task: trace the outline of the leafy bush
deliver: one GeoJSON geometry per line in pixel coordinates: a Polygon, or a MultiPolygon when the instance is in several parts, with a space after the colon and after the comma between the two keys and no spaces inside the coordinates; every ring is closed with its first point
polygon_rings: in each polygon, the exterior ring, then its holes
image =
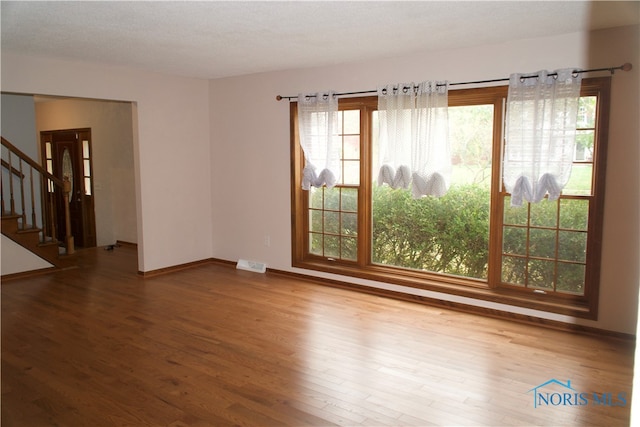
{"type": "MultiPolygon", "coordinates": [[[[445,196],[440,198],[428,197],[413,200],[410,191],[394,190],[387,186],[373,187],[372,259],[374,263],[481,279],[487,279],[489,244],[490,190],[483,185],[453,185],[445,196]]],[[[559,202],[544,201],[529,207],[510,208],[507,196],[505,206],[502,250],[505,254],[501,267],[502,281],[517,285],[548,289],[581,294],[584,289],[588,200],[564,199],[559,202]]],[[[335,209],[342,205],[343,213],[312,211],[311,228],[313,240],[312,251],[320,255],[356,259],[356,240],[358,233],[355,210],[357,192],[353,189],[334,189],[314,194],[313,206],[335,209]],[[335,234],[323,237],[322,230],[335,234]]]]}
{"type": "Polygon", "coordinates": [[[447,194],[440,198],[427,197],[413,200],[409,191],[391,189],[387,186],[375,187],[373,195],[373,262],[408,268],[479,278],[486,278],[488,265],[490,194],[489,190],[479,186],[465,185],[463,186],[452,186],[447,194]]]}

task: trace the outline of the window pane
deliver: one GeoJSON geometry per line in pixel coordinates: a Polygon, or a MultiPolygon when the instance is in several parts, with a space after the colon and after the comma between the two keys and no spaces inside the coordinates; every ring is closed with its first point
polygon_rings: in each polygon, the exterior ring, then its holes
{"type": "Polygon", "coordinates": [[[324,235],[324,256],[328,257],[339,258],[340,256],[340,237],[338,236],[324,235]]]}
{"type": "Polygon", "coordinates": [[[343,143],[344,144],[343,151],[343,159],[350,160],[356,159],[356,160],[360,158],[360,138],[358,134],[354,136],[343,136],[343,143]]]}
{"type": "Polygon", "coordinates": [[[555,230],[537,229],[530,229],[529,252],[529,256],[535,257],[548,258],[552,259],[556,257],[556,234],[555,230]]]}
{"type": "Polygon", "coordinates": [[[85,195],[91,195],[91,178],[89,177],[84,177],[85,195]]]}
{"type": "Polygon", "coordinates": [[[342,249],[341,258],[349,260],[357,260],[357,238],[343,237],[342,240],[342,249]]]}
{"type": "Polygon", "coordinates": [[[358,231],[357,224],[357,215],[353,213],[342,213],[341,216],[342,217],[340,234],[344,235],[351,236],[356,236],[358,231]]]}
{"type": "Polygon", "coordinates": [[[358,185],[360,180],[360,165],[359,161],[344,161],[343,175],[342,180],[344,185],[358,185]]]}
{"type": "Polygon", "coordinates": [[[521,258],[506,256],[502,258],[502,270],[501,278],[503,283],[508,283],[508,284],[524,286],[526,282],[526,258],[521,258]]]}
{"type": "Polygon", "coordinates": [[[559,250],[558,257],[560,260],[581,262],[586,262],[587,233],[583,232],[563,231],[559,231],[559,250]]]}
{"type": "Polygon", "coordinates": [[[584,162],[590,162],[593,160],[594,138],[594,130],[582,130],[576,132],[576,148],[574,158],[575,161],[584,162]]]}
{"type": "Polygon", "coordinates": [[[556,291],[584,295],[585,270],[585,266],[581,264],[558,263],[558,282],[556,287],[556,291]]]}
{"type": "Polygon", "coordinates": [[[339,234],[340,225],[339,220],[339,213],[335,212],[325,211],[324,214],[324,233],[339,234]]]}
{"type": "Polygon", "coordinates": [[[592,181],[593,165],[590,163],[583,164],[581,163],[572,165],[571,175],[569,180],[562,192],[563,195],[592,195],[592,181]]]}
{"type": "Polygon", "coordinates": [[[504,206],[504,224],[515,225],[528,225],[528,209],[527,205],[516,207],[510,207],[510,196],[506,196],[504,206]]]}
{"type": "Polygon", "coordinates": [[[86,159],[90,158],[89,147],[89,142],[88,140],[84,140],[82,141],[83,151],[83,158],[86,159]]]}
{"type": "Polygon", "coordinates": [[[313,187],[309,190],[309,202],[310,208],[321,209],[323,206],[323,197],[324,193],[323,188],[319,188],[313,187]]]}
{"type": "Polygon", "coordinates": [[[595,125],[595,121],[596,105],[597,97],[593,96],[584,97],[584,96],[580,98],[579,103],[577,121],[576,128],[593,128],[595,125]]]}
{"type": "Polygon", "coordinates": [[[373,234],[372,257],[374,263],[482,279],[487,277],[489,237],[489,190],[476,185],[468,186],[452,186],[447,194],[440,198],[429,197],[418,199],[413,199],[410,192],[405,190],[393,190],[386,186],[373,186],[373,234]]]}
{"type": "Polygon", "coordinates": [[[557,224],[557,201],[550,201],[545,199],[538,203],[530,203],[530,222],[532,226],[553,227],[555,228],[557,224]]]}
{"type": "Polygon", "coordinates": [[[503,236],[503,253],[509,254],[526,255],[526,247],[527,229],[520,227],[504,227],[503,236]]]}
{"type": "Polygon", "coordinates": [[[478,105],[473,106],[449,107],[448,111],[453,170],[452,184],[475,184],[490,187],[491,177],[492,144],[493,132],[493,105],[478,105]]]}
{"type": "Polygon", "coordinates": [[[342,111],[343,115],[343,134],[360,134],[360,110],[346,110],[342,111]]]}
{"type": "Polygon", "coordinates": [[[309,225],[310,231],[315,232],[322,232],[323,228],[323,222],[322,211],[318,210],[309,210],[309,225]]]}
{"type": "Polygon", "coordinates": [[[340,187],[334,187],[331,189],[324,188],[324,209],[331,210],[339,210],[340,202],[340,187]]]}
{"type": "Polygon", "coordinates": [[[323,254],[323,235],[321,234],[314,233],[310,233],[310,253],[316,255],[322,256],[323,254]]]}
{"type": "Polygon", "coordinates": [[[357,212],[358,193],[357,189],[353,188],[342,188],[341,205],[341,210],[344,212],[357,212]]]}
{"type": "Polygon", "coordinates": [[[341,120],[342,150],[341,154],[342,170],[340,183],[344,185],[359,185],[360,181],[360,110],[345,110],[340,113],[341,120]]]}
{"type": "Polygon", "coordinates": [[[554,286],[555,261],[534,260],[530,260],[528,264],[528,287],[553,290],[554,286]]]}
{"type": "Polygon", "coordinates": [[[567,199],[560,200],[560,228],[566,229],[583,230],[587,230],[589,204],[589,200],[567,199]]]}

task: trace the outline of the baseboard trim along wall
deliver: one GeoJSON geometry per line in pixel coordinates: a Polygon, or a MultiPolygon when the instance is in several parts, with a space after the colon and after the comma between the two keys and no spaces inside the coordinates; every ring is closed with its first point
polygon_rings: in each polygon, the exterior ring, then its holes
{"type": "MultiPolygon", "coordinates": [[[[325,286],[329,286],[380,296],[464,312],[483,316],[509,320],[542,327],[565,331],[630,341],[635,341],[636,335],[569,323],[484,307],[432,298],[423,296],[351,283],[332,279],[321,278],[309,275],[275,269],[267,268],[267,274],[271,273],[325,286]]],[[[213,258],[145,272],[137,272],[145,278],[174,272],[211,263],[222,265],[235,269],[236,262],[213,258]]]]}

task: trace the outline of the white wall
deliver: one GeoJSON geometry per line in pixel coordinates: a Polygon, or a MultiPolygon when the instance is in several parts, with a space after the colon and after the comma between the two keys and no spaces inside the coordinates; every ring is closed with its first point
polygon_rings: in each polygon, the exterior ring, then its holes
{"type": "Polygon", "coordinates": [[[25,95],[7,94],[3,93],[1,96],[1,119],[0,123],[2,136],[22,151],[33,159],[38,159],[37,143],[38,139],[34,125],[35,121],[35,111],[34,100],[32,96],[25,95]]]}
{"type": "Polygon", "coordinates": [[[630,73],[617,72],[613,79],[606,198],[604,216],[604,233],[600,297],[600,314],[598,322],[410,289],[404,290],[447,300],[460,301],[483,306],[626,333],[634,333],[636,327],[640,220],[638,184],[639,133],[638,26],[586,34],[580,33],[441,52],[425,52],[407,57],[328,67],[259,74],[211,81],[210,86],[214,220],[212,237],[214,257],[233,261],[242,258],[264,261],[272,268],[391,289],[399,289],[392,285],[294,269],[291,265],[289,106],[286,101],[277,102],[274,96],[326,90],[355,91],[374,89],[380,84],[438,79],[445,79],[453,82],[507,77],[511,73],[570,67],[595,68],[615,66],[631,61],[635,67],[630,73]],[[265,236],[270,236],[270,246],[265,245],[265,236]]]}
{"type": "Polygon", "coordinates": [[[13,241],[6,236],[2,235],[0,240],[2,253],[0,263],[1,264],[0,271],[1,275],[7,275],[49,268],[53,267],[53,265],[13,241]]]}
{"type": "Polygon", "coordinates": [[[208,82],[204,80],[176,77],[125,68],[26,56],[2,51],[1,71],[2,91],[31,94],[58,95],[134,102],[133,123],[138,128],[134,136],[134,152],[139,270],[148,271],[210,258],[212,253],[212,217],[209,118],[208,82]]]}
{"type": "Polygon", "coordinates": [[[121,102],[74,98],[36,103],[36,127],[39,135],[40,131],[85,128],[91,128],[92,146],[92,157],[97,246],[113,244],[117,241],[137,243],[136,211],[133,140],[132,105],[128,102],[121,102]]]}
{"type": "MultiPolygon", "coordinates": [[[[4,138],[32,159],[38,159],[37,138],[35,127],[35,109],[33,96],[2,93],[1,98],[1,133],[4,138]]],[[[22,193],[25,201],[32,199],[29,185],[21,186],[19,180],[10,180],[8,170],[2,167],[2,180],[3,194],[5,198],[5,209],[10,210],[7,197],[10,193],[10,183],[13,181],[15,201],[14,207],[17,213],[23,212],[20,201],[22,193]]],[[[39,180],[35,180],[35,190],[33,199],[35,203],[36,223],[41,225],[41,201],[39,180]]],[[[2,147],[2,158],[8,161],[8,150],[2,147]]],[[[14,168],[18,168],[17,158],[13,155],[12,164],[14,168]]],[[[27,212],[31,212],[29,207],[27,212]]]]}

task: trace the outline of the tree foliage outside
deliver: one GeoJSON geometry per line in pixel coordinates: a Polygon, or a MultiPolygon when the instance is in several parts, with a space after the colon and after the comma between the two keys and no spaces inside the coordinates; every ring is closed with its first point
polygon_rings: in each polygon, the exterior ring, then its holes
{"type": "MultiPolygon", "coordinates": [[[[373,239],[372,258],[374,263],[486,280],[489,260],[489,189],[479,185],[453,186],[444,197],[413,199],[408,191],[391,189],[387,186],[375,187],[373,195],[373,239]]],[[[508,196],[505,200],[505,210],[501,273],[503,282],[520,286],[580,294],[584,292],[586,257],[586,236],[588,200],[562,199],[557,202],[544,201],[529,207],[510,208],[508,196]]]]}
{"type": "Polygon", "coordinates": [[[487,278],[489,242],[489,190],[476,184],[475,185],[452,186],[447,194],[441,198],[427,197],[414,200],[408,190],[393,190],[386,186],[373,188],[373,243],[372,256],[373,262],[400,267],[478,278],[487,278]]]}

